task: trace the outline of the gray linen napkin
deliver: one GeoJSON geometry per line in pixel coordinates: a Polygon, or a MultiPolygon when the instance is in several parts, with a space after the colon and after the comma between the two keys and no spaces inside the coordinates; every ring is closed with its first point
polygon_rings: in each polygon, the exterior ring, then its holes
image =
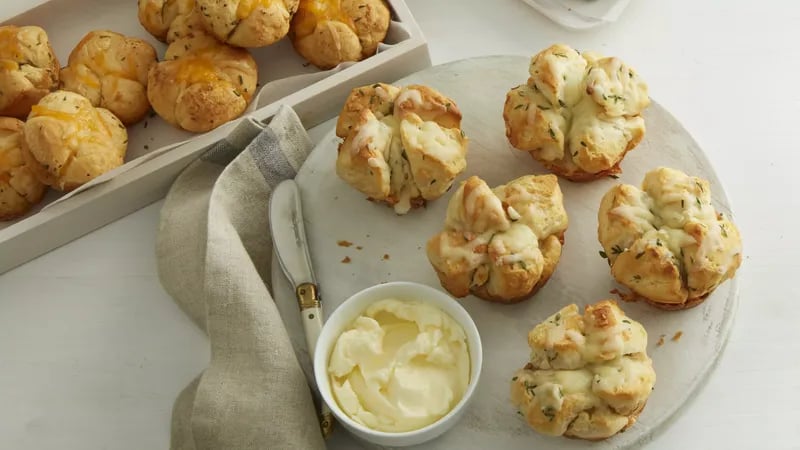
{"type": "Polygon", "coordinates": [[[269,289],[272,248],[268,219],[268,200],[273,187],[284,179],[293,178],[313,146],[294,111],[284,105],[266,128],[252,120],[243,120],[228,137],[211,148],[178,177],[167,196],[161,214],[156,248],[159,275],[164,288],[193,321],[207,333],[211,347],[211,359],[208,367],[180,393],[173,406],[171,445],[172,450],[305,449],[325,449],[311,392],[269,289]]]}

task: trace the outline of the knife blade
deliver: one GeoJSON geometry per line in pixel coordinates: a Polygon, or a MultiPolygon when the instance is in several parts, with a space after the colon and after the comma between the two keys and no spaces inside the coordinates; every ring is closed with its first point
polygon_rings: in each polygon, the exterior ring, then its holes
{"type": "MultiPolygon", "coordinates": [[[[323,323],[323,317],[318,285],[314,274],[304,225],[301,198],[297,183],[290,179],[279,183],[272,193],[269,206],[269,217],[273,244],[276,255],[283,272],[293,286],[300,311],[309,355],[313,358],[316,345],[323,323]]],[[[323,436],[327,438],[333,430],[333,417],[328,405],[318,396],[320,407],[320,425],[323,436]]]]}

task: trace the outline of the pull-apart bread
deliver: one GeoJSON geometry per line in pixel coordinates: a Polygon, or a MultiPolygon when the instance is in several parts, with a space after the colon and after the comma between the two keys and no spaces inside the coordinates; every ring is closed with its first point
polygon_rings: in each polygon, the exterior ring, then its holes
{"type": "Polygon", "coordinates": [[[292,21],[289,36],[297,52],[314,65],[322,69],[330,69],[345,61],[359,61],[375,54],[379,44],[385,39],[390,26],[391,14],[385,0],[300,0],[299,8],[292,21]]]}
{"type": "Polygon", "coordinates": [[[640,114],[650,103],[646,84],[632,68],[616,57],[603,57],[588,52],[580,53],[566,45],[556,44],[542,51],[532,58],[529,70],[530,76],[527,83],[511,89],[507,94],[504,109],[504,117],[507,138],[513,147],[527,152],[549,170],[572,181],[587,181],[622,172],[619,165],[626,153],[638,145],[645,133],[645,123],[640,114]]]}
{"type": "Polygon", "coordinates": [[[7,117],[0,117],[0,220],[8,220],[20,217],[29,211],[31,207],[42,200],[47,187],[39,181],[24,155],[25,151],[22,146],[22,132],[24,123],[18,119],[7,117]]]}
{"type": "Polygon", "coordinates": [[[337,136],[344,139],[338,148],[336,172],[339,177],[374,201],[384,202],[393,207],[397,214],[403,214],[443,195],[466,166],[466,155],[468,140],[460,128],[461,114],[453,100],[427,86],[411,85],[400,88],[388,84],[378,83],[354,89],[347,99],[338,119],[336,130],[337,136]]]}
{"type": "Polygon", "coordinates": [[[646,352],[647,334],[643,326],[625,315],[613,300],[604,300],[585,307],[582,315],[575,304],[568,305],[539,324],[529,333],[530,361],[521,369],[515,372],[511,380],[510,397],[512,403],[533,430],[544,435],[594,440],[606,439],[632,426],[645,406],[655,384],[656,376],[651,360],[646,352]]]}
{"type": "Polygon", "coordinates": [[[204,33],[205,29],[200,12],[196,5],[195,0],[138,0],[138,18],[141,25],[151,34],[162,42],[170,43],[177,39],[193,33],[204,33]]]}
{"type": "Polygon", "coordinates": [[[281,39],[288,33],[291,20],[298,7],[298,0],[197,0],[198,7],[206,29],[221,41],[235,46],[252,48],[266,46],[274,43],[281,39]]]}
{"type": "Polygon", "coordinates": [[[149,73],[147,95],[151,105],[157,114],[170,124],[192,132],[206,132],[240,116],[246,109],[253,97],[257,82],[257,64],[247,50],[233,47],[220,43],[210,35],[198,33],[187,37],[178,38],[167,48],[165,59],[153,66],[149,73]]]}
{"type": "Polygon", "coordinates": [[[653,305],[668,310],[686,309],[701,303],[721,283],[733,277],[742,260],[742,243],[738,228],[712,206],[710,187],[707,181],[673,169],[661,167],[647,173],[640,189],[632,185],[620,184],[610,189],[602,199],[598,214],[598,237],[611,268],[611,273],[616,280],[653,305]]]}
{"type": "Polygon", "coordinates": [[[95,178],[123,164],[128,140],[126,128],[108,109],[94,107],[89,100],[79,94],[68,91],[59,90],[45,96],[38,104],[33,106],[27,121],[24,126],[24,138],[25,156],[41,182],[63,191],[70,191],[95,178]]]}
{"type": "Polygon", "coordinates": [[[546,283],[554,271],[560,258],[568,219],[557,177],[553,174],[524,176],[492,189],[480,178],[473,176],[463,182],[450,200],[443,230],[428,241],[426,251],[443,287],[454,296],[463,297],[471,293],[486,300],[503,303],[513,303],[527,299],[546,283]]]}
{"type": "Polygon", "coordinates": [[[71,52],[67,66],[61,70],[61,81],[63,89],[79,93],[90,100],[93,106],[103,107],[111,111],[126,125],[134,124],[145,117],[150,108],[147,96],[147,78],[150,68],[157,63],[157,55],[155,49],[148,43],[140,39],[127,37],[113,31],[99,30],[88,33],[71,52]]]}
{"type": "Polygon", "coordinates": [[[30,111],[32,105],[36,104],[39,100],[53,90],[58,88],[59,78],[59,62],[49,42],[47,34],[42,28],[35,26],[24,26],[20,27],[10,25],[0,27],[0,116],[8,116],[24,119],[30,111]]]}

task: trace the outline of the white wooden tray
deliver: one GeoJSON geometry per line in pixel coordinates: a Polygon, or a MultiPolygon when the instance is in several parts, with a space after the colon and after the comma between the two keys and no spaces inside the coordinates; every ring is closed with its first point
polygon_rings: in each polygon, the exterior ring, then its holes
{"type": "MultiPolygon", "coordinates": [[[[509,382],[514,371],[525,364],[529,353],[526,337],[531,328],[564,305],[574,302],[580,306],[614,296],[609,292],[615,288],[607,263],[598,255],[597,211],[602,195],[615,183],[622,182],[639,185],[646,171],[664,164],[710,180],[715,208],[732,217],[725,193],[704,153],[675,119],[655,101],[645,114],[647,133],[642,143],[624,159],[619,180],[609,178],[582,185],[560,180],[570,221],[562,257],[553,277],[535,297],[518,305],[495,305],[470,296],[461,301],[474,319],[481,333],[484,350],[484,363],[481,382],[470,410],[456,427],[424,449],[501,449],[564,448],[620,449],[641,446],[684,407],[711,372],[729,335],[737,305],[737,279],[722,284],[704,304],[688,311],[664,312],[639,303],[622,303],[623,310],[644,325],[649,334],[648,354],[652,357],[657,374],[656,387],[637,423],[629,430],[601,443],[545,437],[531,430],[509,402],[509,382]],[[678,342],[671,339],[680,330],[683,334],[678,342]],[[663,335],[664,345],[656,344],[663,335]]],[[[426,240],[440,230],[451,193],[422,209],[398,218],[390,208],[370,202],[336,176],[334,167],[337,141],[332,131],[311,155],[296,178],[301,188],[313,261],[320,282],[325,313],[329,316],[339,303],[357,291],[383,281],[410,280],[441,288],[424,252],[426,240]],[[341,239],[354,243],[349,248],[337,245],[341,239]],[[352,259],[349,265],[341,262],[346,255],[352,259]]],[[[470,139],[467,168],[457,182],[475,173],[494,186],[528,173],[547,173],[526,154],[510,147],[505,139],[502,110],[507,90],[526,81],[529,58],[518,56],[495,56],[460,61],[427,69],[401,80],[398,84],[423,83],[441,90],[456,101],[464,115],[463,128],[470,139]]],[[[275,262],[272,273],[274,293],[305,371],[310,368],[294,296],[275,262]]],[[[366,444],[358,443],[340,427],[328,445],[335,449],[368,448],[366,444]]]]}

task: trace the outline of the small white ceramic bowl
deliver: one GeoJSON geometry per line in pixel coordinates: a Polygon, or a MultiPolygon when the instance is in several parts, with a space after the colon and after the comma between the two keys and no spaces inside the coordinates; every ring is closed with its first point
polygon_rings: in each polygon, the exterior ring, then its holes
{"type": "Polygon", "coordinates": [[[327,403],[338,422],[356,436],[364,440],[381,446],[398,447],[416,445],[429,441],[443,434],[459,421],[471,400],[480,376],[482,365],[482,349],[480,337],[476,326],[467,311],[455,300],[443,292],[428,286],[411,282],[391,282],[370,287],[355,294],[338,306],[326,321],[317,342],[314,357],[314,368],[316,383],[323,399],[327,403]],[[352,420],[339,406],[333,395],[327,370],[330,354],[339,335],[372,303],[387,298],[417,300],[434,305],[450,315],[464,329],[471,363],[470,382],[464,395],[451,411],[437,421],[427,426],[416,430],[404,432],[386,432],[374,430],[352,420]]]}

